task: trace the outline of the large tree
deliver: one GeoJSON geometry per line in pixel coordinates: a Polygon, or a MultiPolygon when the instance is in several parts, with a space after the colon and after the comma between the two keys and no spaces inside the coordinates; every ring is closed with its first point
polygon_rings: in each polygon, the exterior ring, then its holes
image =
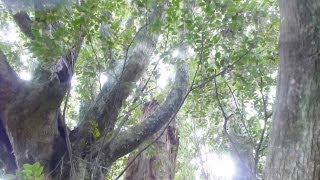
{"type": "MultiPolygon", "coordinates": [[[[139,29],[130,45],[124,49],[123,58],[114,69],[114,73],[85,111],[76,128],[70,132],[65,124],[65,108],[60,109],[64,98],[68,99],[71,81],[84,40],[88,34],[87,26],[83,23],[89,21],[80,21],[86,17],[85,11],[79,21],[75,23],[72,41],[67,49],[61,52],[61,57],[39,56],[46,59],[44,63],[40,64],[36,69],[32,80],[27,82],[20,79],[14,70],[9,64],[4,53],[0,50],[0,84],[1,150],[1,159],[9,173],[27,163],[32,164],[38,161],[44,168],[44,175],[46,179],[63,178],[82,179],[89,176],[103,178],[111,164],[119,158],[136,148],[145,140],[173,118],[182,104],[188,88],[188,69],[185,62],[179,64],[172,88],[165,99],[154,112],[143,121],[123,131],[115,127],[121,108],[131,92],[132,87],[141,77],[148,66],[157,44],[158,36],[157,32],[149,30],[151,25],[161,20],[163,12],[167,5],[163,3],[153,3],[149,7],[145,24],[139,29]],[[87,162],[92,163],[89,168],[87,162]]],[[[35,18],[30,18],[27,12],[23,11],[14,14],[14,19],[21,30],[33,43],[46,36],[40,33],[48,34],[61,28],[64,24],[57,21],[53,22],[44,21],[42,13],[48,13],[39,9],[47,5],[39,3],[34,14],[35,18]],[[36,25],[42,26],[35,30],[36,25]]],[[[55,42],[49,42],[47,38],[45,44],[49,48],[55,42]]],[[[78,6],[86,6],[85,2],[78,6]]]]}
{"type": "Polygon", "coordinates": [[[320,3],[316,0],[308,0],[304,1],[296,0],[280,0],[281,25],[280,36],[280,62],[278,76],[276,102],[274,108],[273,122],[270,142],[269,147],[269,153],[266,166],[265,179],[269,180],[286,179],[320,179],[320,151],[319,146],[320,140],[319,103],[320,81],[319,83],[320,67],[319,65],[320,61],[319,50],[320,40],[319,33],[320,13],[320,3]]]}

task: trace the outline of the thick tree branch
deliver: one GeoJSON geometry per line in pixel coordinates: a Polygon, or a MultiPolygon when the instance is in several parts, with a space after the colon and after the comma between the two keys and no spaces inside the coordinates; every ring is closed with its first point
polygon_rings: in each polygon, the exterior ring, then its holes
{"type": "MultiPolygon", "coordinates": [[[[142,75],[149,64],[153,52],[154,52],[158,38],[157,34],[149,32],[147,28],[148,25],[146,25],[140,29],[131,43],[126,53],[124,61],[119,64],[116,68],[114,77],[109,76],[110,80],[104,85],[101,91],[87,112],[78,128],[79,131],[78,140],[83,142],[77,142],[77,145],[84,147],[88,145],[87,140],[92,137],[92,129],[96,124],[100,134],[104,134],[108,132],[112,132],[118,116],[118,114],[123,102],[129,95],[133,85],[142,75]]],[[[163,11],[163,7],[155,4],[149,17],[150,22],[154,22],[161,17],[163,11]]]]}
{"type": "Polygon", "coordinates": [[[34,39],[34,36],[32,32],[32,24],[33,22],[29,16],[25,11],[21,11],[13,15],[14,20],[20,29],[22,33],[31,39],[34,39]]]}
{"type": "Polygon", "coordinates": [[[109,157],[106,157],[112,161],[128,153],[137,147],[147,138],[156,132],[175,115],[177,110],[179,110],[184,100],[186,94],[188,90],[188,78],[189,80],[187,64],[183,63],[177,71],[175,81],[172,89],[168,95],[165,101],[156,109],[154,113],[134,127],[124,132],[121,132],[109,146],[105,147],[105,151],[109,151],[109,157]]]}

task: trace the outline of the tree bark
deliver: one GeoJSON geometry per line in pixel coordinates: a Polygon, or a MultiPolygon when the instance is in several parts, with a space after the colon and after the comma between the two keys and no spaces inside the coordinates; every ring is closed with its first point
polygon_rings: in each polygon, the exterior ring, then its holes
{"type": "MultiPolygon", "coordinates": [[[[128,160],[129,163],[133,161],[132,165],[128,164],[128,168],[125,175],[125,180],[137,180],[135,179],[144,180],[153,180],[160,179],[173,180],[175,173],[175,166],[179,143],[178,133],[176,127],[174,120],[171,123],[162,134],[162,130],[161,130],[149,138],[150,142],[156,140],[152,146],[148,149],[143,152],[135,159],[135,153],[131,153],[128,160]],[[157,139],[161,134],[161,138],[157,139]]],[[[142,121],[149,115],[150,115],[158,103],[156,101],[152,101],[145,104],[143,110],[143,114],[142,121]]],[[[144,147],[139,147],[138,150],[139,152],[144,147]]]]}
{"type": "Polygon", "coordinates": [[[280,0],[281,25],[280,38],[280,61],[277,86],[277,94],[273,117],[273,122],[268,156],[264,175],[266,180],[295,179],[311,179],[320,179],[320,100],[320,33],[319,29],[320,19],[320,2],[317,0],[307,0],[303,1],[297,0],[280,0]]]}

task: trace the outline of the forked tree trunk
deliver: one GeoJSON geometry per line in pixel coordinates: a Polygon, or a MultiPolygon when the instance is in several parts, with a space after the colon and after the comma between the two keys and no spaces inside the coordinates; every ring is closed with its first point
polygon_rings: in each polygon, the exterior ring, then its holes
{"type": "MultiPolygon", "coordinates": [[[[159,180],[157,179],[174,180],[176,159],[178,148],[179,142],[178,133],[175,126],[174,120],[166,129],[159,139],[149,148],[143,152],[134,160],[136,154],[131,152],[128,162],[134,161],[128,168],[125,175],[125,180],[159,180]]],[[[144,120],[147,116],[151,114],[158,104],[156,101],[150,101],[152,102],[146,103],[143,109],[143,115],[142,120],[144,120]]],[[[150,142],[155,140],[163,132],[161,130],[149,138],[150,142]]],[[[144,147],[145,146],[140,146],[139,151],[144,147]]]]}
{"type": "Polygon", "coordinates": [[[280,40],[280,62],[277,89],[277,97],[273,115],[273,123],[269,148],[269,153],[266,166],[265,177],[266,180],[285,180],[289,179],[304,180],[320,179],[320,79],[320,16],[320,0],[280,0],[281,25],[280,40]]]}

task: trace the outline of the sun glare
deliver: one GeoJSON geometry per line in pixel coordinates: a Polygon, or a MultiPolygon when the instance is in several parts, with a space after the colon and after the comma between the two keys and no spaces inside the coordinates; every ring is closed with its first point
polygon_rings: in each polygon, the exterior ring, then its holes
{"type": "Polygon", "coordinates": [[[73,75],[73,76],[71,80],[71,87],[73,88],[77,86],[78,84],[78,79],[76,75],[73,75]]]}
{"type": "MultiPolygon", "coordinates": [[[[203,163],[202,167],[203,166],[209,177],[209,179],[211,179],[232,180],[233,176],[235,172],[235,166],[233,161],[231,157],[228,154],[220,155],[217,154],[212,152],[209,153],[208,153],[202,157],[203,163]]],[[[196,179],[202,179],[201,174],[201,169],[199,168],[196,172],[196,179]]],[[[198,163],[196,163],[198,167],[201,167],[200,161],[197,157],[196,162],[198,163]]]]}
{"type": "Polygon", "coordinates": [[[17,40],[19,36],[19,35],[16,25],[12,22],[8,22],[8,26],[7,29],[1,29],[0,32],[0,36],[1,40],[7,42],[11,44],[17,41],[17,40]]]}
{"type": "Polygon", "coordinates": [[[178,49],[177,49],[172,52],[172,56],[175,58],[179,56],[180,53],[178,49]]]}
{"type": "Polygon", "coordinates": [[[103,85],[106,81],[107,83],[108,77],[104,74],[100,74],[99,77],[100,84],[103,85]]]}
{"type": "Polygon", "coordinates": [[[22,72],[18,73],[19,77],[24,80],[28,81],[32,79],[32,76],[30,72],[24,71],[20,71],[22,72]]]}
{"type": "Polygon", "coordinates": [[[161,62],[159,64],[160,77],[157,80],[157,85],[160,89],[164,89],[169,83],[172,79],[173,76],[174,78],[173,67],[167,64],[165,64],[161,62]]]}

